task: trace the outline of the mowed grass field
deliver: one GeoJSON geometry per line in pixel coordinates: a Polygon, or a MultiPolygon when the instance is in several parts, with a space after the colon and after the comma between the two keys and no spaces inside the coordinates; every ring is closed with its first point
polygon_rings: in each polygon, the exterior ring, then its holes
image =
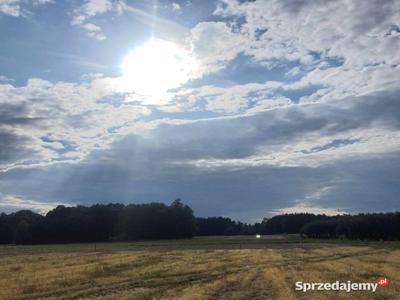
{"type": "Polygon", "coordinates": [[[0,299],[217,299],[393,299],[400,299],[400,245],[396,242],[354,242],[311,240],[302,240],[295,236],[280,236],[264,237],[260,240],[250,237],[220,237],[196,238],[188,240],[153,241],[118,243],[19,246],[0,246],[0,299]],[[378,276],[386,276],[392,281],[389,287],[378,287],[376,292],[353,292],[313,291],[305,292],[295,291],[295,282],[329,282],[350,280],[354,282],[374,282],[378,276]]]}

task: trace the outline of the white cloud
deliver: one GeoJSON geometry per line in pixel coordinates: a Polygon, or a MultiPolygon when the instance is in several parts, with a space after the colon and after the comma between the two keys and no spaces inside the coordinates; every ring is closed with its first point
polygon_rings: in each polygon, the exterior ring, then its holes
{"type": "Polygon", "coordinates": [[[39,213],[44,214],[53,209],[58,205],[71,206],[71,205],[64,203],[53,201],[46,202],[28,199],[19,196],[13,195],[5,195],[3,196],[0,192],[0,208],[4,208],[16,210],[26,209],[35,211],[39,213]]]}
{"type": "Polygon", "coordinates": [[[83,158],[94,149],[106,148],[120,135],[119,131],[123,126],[125,135],[130,130],[134,132],[138,119],[152,112],[146,107],[122,103],[123,97],[102,84],[102,79],[96,78],[90,82],[79,84],[60,82],[54,84],[41,79],[30,79],[25,86],[15,87],[10,84],[0,84],[0,103],[3,108],[0,112],[10,119],[4,119],[0,124],[0,133],[6,134],[13,142],[18,143],[14,147],[19,149],[21,157],[10,160],[0,161],[1,169],[6,170],[17,166],[40,165],[62,161],[75,161],[83,158]],[[120,97],[121,101],[118,105],[113,105],[104,100],[109,96],[120,97]]]}
{"type": "Polygon", "coordinates": [[[236,55],[245,49],[246,40],[240,34],[234,33],[230,27],[223,22],[203,22],[196,25],[190,32],[190,36],[189,40],[192,45],[193,50],[196,57],[199,61],[201,65],[201,69],[198,76],[218,71],[224,68],[230,60],[234,59],[236,55]]]}
{"type": "Polygon", "coordinates": [[[297,65],[296,67],[294,67],[287,72],[286,75],[291,76],[295,76],[299,74],[301,70],[297,65]]]}
{"type": "Polygon", "coordinates": [[[92,23],[86,23],[81,25],[81,27],[87,31],[89,36],[92,37],[96,38],[98,40],[105,40],[106,38],[100,27],[92,23]]]}
{"type": "Polygon", "coordinates": [[[28,1],[18,0],[0,0],[0,14],[4,14],[16,17],[23,15],[24,15],[24,8],[26,12],[25,6],[26,7],[30,5],[28,4],[35,6],[48,4],[54,2],[51,0],[32,0],[28,1]]]}
{"type": "Polygon", "coordinates": [[[334,185],[330,186],[324,186],[310,193],[305,195],[303,199],[298,199],[293,202],[293,206],[276,209],[269,212],[273,215],[285,214],[302,213],[323,214],[331,216],[342,214],[348,214],[348,212],[340,208],[322,207],[325,197],[330,194],[334,194],[335,186],[334,185]]]}
{"type": "Polygon", "coordinates": [[[271,0],[240,3],[234,0],[225,0],[215,13],[226,17],[239,16],[246,18],[246,22],[240,27],[240,33],[249,37],[249,45],[245,52],[258,60],[278,59],[295,60],[300,60],[304,63],[310,63],[309,55],[316,51],[323,58],[332,57],[330,58],[341,57],[345,59],[345,64],[353,66],[363,66],[367,64],[380,63],[384,62],[390,65],[399,64],[399,59],[398,55],[393,56],[393,51],[399,43],[396,31],[390,31],[398,24],[400,15],[400,5],[398,1],[387,1],[383,6],[381,1],[340,1],[304,1],[298,2],[271,0]]]}
{"type": "Polygon", "coordinates": [[[3,75],[0,75],[0,83],[11,83],[15,81],[13,79],[3,75]]]}
{"type": "MultiPolygon", "coordinates": [[[[182,109],[204,109],[209,111],[227,113],[233,114],[245,111],[248,107],[249,101],[258,102],[263,101],[263,104],[259,103],[258,109],[262,106],[270,108],[274,106],[278,102],[270,101],[279,98],[285,98],[273,96],[273,92],[279,87],[284,87],[283,83],[270,81],[263,83],[251,83],[226,87],[221,87],[209,85],[191,89],[180,89],[175,95],[175,100],[179,100],[181,102],[175,104],[179,105],[182,109]],[[204,108],[198,108],[199,102],[204,102],[206,103],[204,108]],[[269,106],[267,103],[268,100],[269,106]]],[[[278,105],[281,106],[282,102],[278,105]]]]}
{"type": "MultiPolygon", "coordinates": [[[[157,32],[157,36],[161,38],[165,38],[169,40],[181,40],[187,35],[187,29],[183,26],[170,20],[165,19],[160,16],[156,16],[152,13],[136,7],[129,5],[123,0],[84,0],[82,4],[74,10],[71,21],[71,25],[79,27],[87,31],[88,36],[101,40],[107,39],[107,37],[103,30],[97,23],[97,18],[103,15],[110,14],[113,16],[119,16],[125,13],[129,13],[133,15],[137,21],[153,28],[154,32],[157,32]],[[88,26],[87,24],[92,24],[88,26]]],[[[176,10],[177,6],[170,6],[176,10]]]]}
{"type": "Polygon", "coordinates": [[[54,0],[31,0],[33,5],[43,5],[51,3],[54,3],[54,0]]]}
{"type": "MultiPolygon", "coordinates": [[[[397,120],[394,116],[398,110],[397,99],[398,90],[390,93],[384,92],[354,96],[350,96],[344,99],[331,99],[327,102],[305,103],[296,104],[285,98],[274,98],[258,101],[256,106],[244,111],[242,115],[237,115],[231,118],[258,117],[263,118],[262,127],[256,129],[249,125],[247,133],[251,135],[258,130],[263,133],[261,136],[257,135],[257,146],[254,146],[254,152],[242,157],[216,157],[211,155],[194,159],[174,161],[175,164],[190,165],[200,168],[209,169],[243,169],[264,166],[287,167],[304,167],[315,168],[345,160],[353,160],[362,157],[377,157],[381,155],[393,153],[400,149],[400,133],[397,120]]],[[[249,90],[255,89],[255,86],[248,85],[249,90]]]]}
{"type": "Polygon", "coordinates": [[[113,5],[112,1],[108,0],[86,0],[84,6],[82,7],[82,11],[85,16],[93,17],[95,15],[104,13],[112,9],[113,5]]]}
{"type": "Polygon", "coordinates": [[[85,0],[82,6],[81,6],[75,10],[71,23],[73,25],[78,26],[82,28],[87,31],[89,36],[95,38],[99,40],[104,40],[107,38],[100,27],[92,22],[87,22],[87,20],[96,17],[97,15],[104,14],[108,12],[113,12],[118,14],[122,13],[126,5],[123,0],[85,0]]]}
{"type": "Polygon", "coordinates": [[[20,15],[20,0],[0,0],[0,13],[7,14],[5,15],[15,16],[15,17],[20,15]]]}
{"type": "MultiPolygon", "coordinates": [[[[286,62],[295,62],[299,64],[286,73],[289,76],[304,75],[297,82],[287,83],[280,82],[281,90],[295,90],[313,86],[322,86],[320,90],[311,95],[304,96],[301,101],[305,102],[326,101],[383,90],[393,90],[397,88],[400,69],[400,30],[400,1],[387,1],[384,6],[380,1],[329,1],[304,1],[296,2],[275,0],[263,1],[240,2],[235,0],[225,0],[221,2],[214,14],[227,18],[228,22],[208,22],[200,23],[191,30],[191,40],[194,51],[204,67],[200,75],[220,71],[239,54],[243,53],[259,64],[269,67],[277,60],[282,64],[286,62]],[[236,22],[235,18],[241,18],[241,22],[236,22]]],[[[233,96],[228,93],[225,99],[216,96],[206,107],[219,111],[236,111],[246,105],[246,101],[237,94],[233,96]]]]}
{"type": "Polygon", "coordinates": [[[181,12],[182,8],[181,7],[178,3],[174,2],[171,4],[171,6],[173,11],[177,12],[181,12]]]}
{"type": "Polygon", "coordinates": [[[96,32],[101,31],[101,28],[98,26],[92,23],[86,23],[82,25],[82,29],[83,28],[88,31],[91,32],[96,32]]]}
{"type": "Polygon", "coordinates": [[[325,136],[321,132],[313,133],[308,133],[301,135],[301,138],[265,146],[266,147],[258,147],[258,153],[242,158],[208,158],[184,161],[176,161],[175,164],[190,165],[203,169],[244,169],[263,166],[292,167],[306,167],[315,168],[330,164],[333,164],[346,159],[350,160],[362,157],[377,157],[385,153],[395,153],[400,147],[400,132],[393,131],[382,128],[375,128],[377,129],[357,130],[325,136]],[[341,145],[318,151],[306,153],[308,149],[321,149],[326,145],[333,144],[339,140],[360,140],[354,143],[341,145]]]}

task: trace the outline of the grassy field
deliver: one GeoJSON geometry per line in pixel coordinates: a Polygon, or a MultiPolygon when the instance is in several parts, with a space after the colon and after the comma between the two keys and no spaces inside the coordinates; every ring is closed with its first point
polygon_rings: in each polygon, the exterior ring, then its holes
{"type": "Polygon", "coordinates": [[[302,240],[295,236],[272,236],[258,240],[253,237],[214,237],[185,240],[155,241],[119,243],[53,245],[23,246],[0,246],[0,299],[191,299],[362,299],[400,299],[400,244],[395,242],[355,242],[302,240]],[[377,292],[355,292],[311,291],[307,292],[295,291],[295,282],[329,282],[350,280],[354,282],[374,282],[378,276],[386,276],[392,280],[389,287],[378,287],[377,292]]]}

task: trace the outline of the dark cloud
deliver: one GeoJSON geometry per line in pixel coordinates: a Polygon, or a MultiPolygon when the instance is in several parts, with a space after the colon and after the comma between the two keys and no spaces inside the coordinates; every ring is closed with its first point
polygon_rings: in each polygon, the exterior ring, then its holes
{"type": "Polygon", "coordinates": [[[11,163],[16,162],[17,160],[31,156],[35,152],[29,148],[30,139],[25,137],[14,134],[10,132],[4,131],[0,129],[0,164],[11,163]]]}
{"type": "Polygon", "coordinates": [[[33,118],[28,116],[29,112],[26,104],[18,104],[6,103],[2,103],[0,107],[0,125],[25,126],[30,126],[36,123],[42,119],[40,118],[33,118]]]}
{"type": "Polygon", "coordinates": [[[321,207],[342,207],[351,212],[367,212],[394,211],[400,209],[399,194],[400,196],[400,181],[399,177],[400,163],[400,152],[395,152],[373,157],[345,160],[341,161],[330,167],[324,168],[326,172],[330,172],[335,175],[336,181],[331,182],[332,186],[332,190],[325,194],[324,197],[313,203],[321,207]]]}
{"type": "Polygon", "coordinates": [[[353,144],[360,141],[360,139],[346,139],[348,140],[340,139],[336,139],[329,143],[325,144],[321,146],[314,147],[308,150],[302,150],[302,153],[306,154],[318,152],[333,148],[337,148],[341,147],[345,145],[353,144]]]}
{"type": "Polygon", "coordinates": [[[242,158],[255,154],[259,146],[283,145],[294,139],[301,139],[304,134],[315,132],[323,136],[327,136],[356,129],[362,129],[378,124],[393,130],[400,128],[400,103],[398,99],[398,93],[381,93],[373,95],[360,97],[353,97],[336,102],[334,106],[328,103],[315,104],[307,106],[294,106],[272,110],[254,115],[228,119],[210,120],[181,125],[161,125],[155,130],[143,137],[128,138],[129,146],[119,146],[118,142],[115,147],[121,147],[121,151],[125,151],[135,157],[140,157],[142,163],[147,160],[151,163],[156,158],[168,161],[175,160],[218,158],[242,158]]]}

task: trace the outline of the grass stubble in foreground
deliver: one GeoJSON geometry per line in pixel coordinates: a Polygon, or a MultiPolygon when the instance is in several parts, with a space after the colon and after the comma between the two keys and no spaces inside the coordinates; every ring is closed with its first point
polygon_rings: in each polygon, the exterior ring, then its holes
{"type": "Polygon", "coordinates": [[[0,246],[0,299],[213,299],[400,299],[400,247],[398,242],[353,242],[302,240],[292,236],[256,239],[252,237],[214,237],[185,240],[155,241],[120,243],[21,246],[0,246]],[[392,281],[388,287],[378,287],[375,293],[364,291],[351,292],[323,291],[313,291],[303,292],[295,290],[295,282],[333,282],[337,281],[374,282],[378,276],[386,276],[392,281]]]}

